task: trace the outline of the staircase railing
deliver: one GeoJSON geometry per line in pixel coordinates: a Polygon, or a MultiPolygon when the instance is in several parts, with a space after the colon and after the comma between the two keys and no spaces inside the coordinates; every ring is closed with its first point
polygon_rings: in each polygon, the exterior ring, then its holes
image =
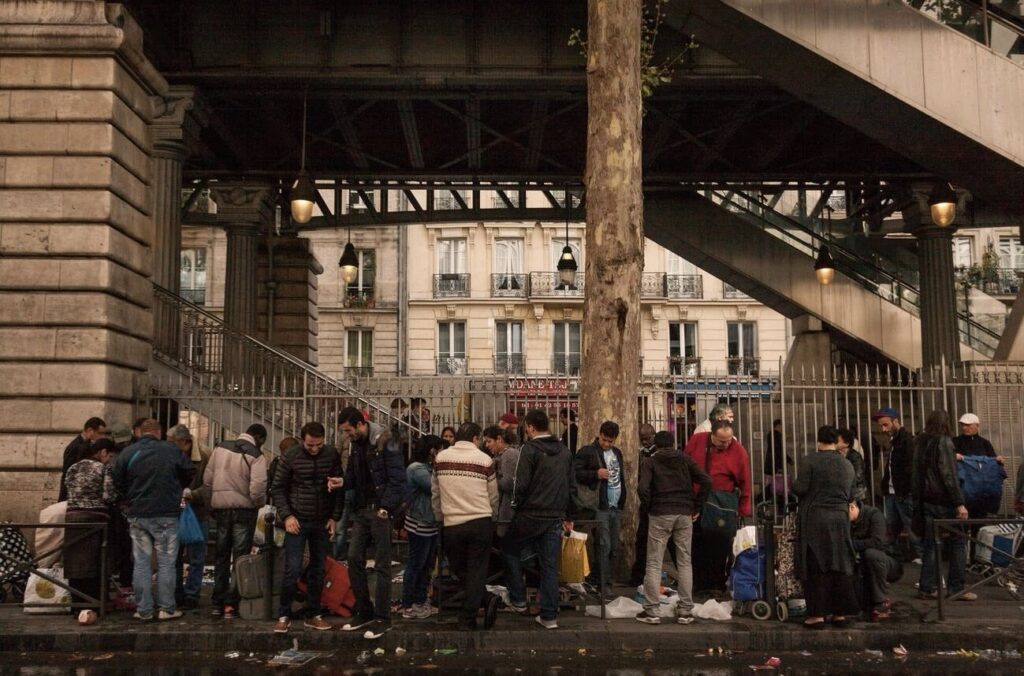
{"type": "Polygon", "coordinates": [[[982,44],[999,54],[1024,65],[1024,11],[1019,2],[1000,0],[904,0],[907,4],[939,22],[982,44]]]}
{"type": "MultiPolygon", "coordinates": [[[[419,432],[373,399],[364,395],[352,387],[321,372],[308,363],[229,326],[220,318],[164,288],[154,285],[155,310],[154,357],[177,371],[187,383],[187,390],[177,386],[172,389],[191,395],[194,401],[231,400],[252,413],[255,419],[269,422],[295,436],[305,422],[315,420],[323,423],[333,439],[338,412],[346,406],[356,406],[375,422],[390,427],[407,443],[419,432]]],[[[173,391],[160,392],[157,384],[158,395],[173,396],[173,391]]]]}
{"type": "MultiPolygon", "coordinates": [[[[828,240],[801,223],[763,205],[756,198],[734,191],[710,190],[706,194],[713,202],[744,217],[747,221],[788,244],[813,260],[821,246],[827,245],[835,261],[837,271],[858,282],[867,290],[915,315],[920,316],[920,293],[918,287],[900,275],[879,267],[833,240],[828,240]]],[[[992,356],[999,342],[999,335],[963,314],[958,312],[958,329],[961,341],[981,353],[992,356]]]]}

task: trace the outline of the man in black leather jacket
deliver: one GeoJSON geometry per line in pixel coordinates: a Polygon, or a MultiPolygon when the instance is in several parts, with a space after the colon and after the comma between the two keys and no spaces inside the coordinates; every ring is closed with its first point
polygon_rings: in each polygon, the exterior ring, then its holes
{"type": "Polygon", "coordinates": [[[876,412],[872,418],[889,437],[889,444],[882,484],[882,492],[884,496],[885,517],[887,522],[890,541],[896,543],[901,532],[907,532],[913,551],[914,563],[921,565],[922,553],[921,544],[911,528],[913,513],[913,503],[911,497],[911,479],[913,471],[913,436],[909,430],[903,427],[899,412],[891,407],[885,407],[876,412]]]}

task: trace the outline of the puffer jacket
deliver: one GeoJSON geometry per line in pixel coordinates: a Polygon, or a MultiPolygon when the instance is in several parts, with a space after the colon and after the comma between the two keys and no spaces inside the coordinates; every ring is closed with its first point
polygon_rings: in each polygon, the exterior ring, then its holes
{"type": "Polygon", "coordinates": [[[528,441],[521,447],[513,488],[513,506],[516,516],[527,516],[536,519],[559,519],[574,515],[574,507],[571,495],[571,488],[574,483],[573,458],[568,448],[558,440],[550,436],[541,436],[528,441]]]}
{"type": "Polygon", "coordinates": [[[332,519],[336,521],[340,519],[343,506],[341,491],[329,492],[327,488],[327,477],[339,477],[342,473],[340,456],[336,448],[327,444],[315,455],[310,454],[301,444],[286,451],[276,469],[271,492],[273,504],[277,510],[279,519],[283,521],[290,516],[295,516],[300,522],[319,523],[332,519]]]}
{"type": "Polygon", "coordinates": [[[392,441],[391,433],[375,423],[369,423],[369,433],[367,437],[352,440],[350,456],[345,472],[344,491],[352,493],[353,508],[360,509],[373,505],[394,513],[400,505],[406,491],[406,472],[401,448],[392,441]],[[373,486],[365,486],[365,480],[367,463],[373,486]]]}
{"type": "Polygon", "coordinates": [[[923,433],[914,438],[914,448],[913,497],[915,501],[946,507],[957,507],[965,504],[956,471],[955,449],[952,441],[948,436],[923,433]]]}
{"type": "Polygon", "coordinates": [[[203,485],[207,493],[211,495],[210,506],[213,510],[230,509],[257,509],[265,504],[267,487],[267,463],[264,456],[250,436],[243,434],[237,440],[223,442],[215,448],[210,457],[203,479],[203,485]]]}

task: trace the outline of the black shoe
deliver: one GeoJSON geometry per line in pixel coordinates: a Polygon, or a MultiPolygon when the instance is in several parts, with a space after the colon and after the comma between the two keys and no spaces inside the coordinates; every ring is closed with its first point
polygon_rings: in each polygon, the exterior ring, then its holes
{"type": "Polygon", "coordinates": [[[367,628],[363,635],[364,639],[373,640],[381,638],[385,633],[389,632],[392,628],[390,621],[382,620],[374,620],[367,628]]]}
{"type": "Polygon", "coordinates": [[[371,616],[354,616],[348,623],[344,624],[341,628],[342,631],[354,631],[365,628],[376,620],[371,616]]]}
{"type": "Polygon", "coordinates": [[[194,610],[198,608],[199,604],[199,600],[192,598],[186,598],[179,607],[183,610],[194,610]]]}
{"type": "Polygon", "coordinates": [[[485,607],[483,627],[488,630],[492,628],[496,621],[499,602],[499,596],[491,595],[486,604],[485,607]]]}

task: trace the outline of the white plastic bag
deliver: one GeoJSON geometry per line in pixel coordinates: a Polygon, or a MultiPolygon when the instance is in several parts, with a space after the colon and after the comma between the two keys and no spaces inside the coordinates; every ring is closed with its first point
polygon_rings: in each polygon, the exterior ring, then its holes
{"type": "Polygon", "coordinates": [[[710,599],[704,603],[695,605],[692,611],[692,615],[699,619],[707,619],[723,621],[731,619],[732,605],[732,601],[726,601],[720,603],[713,599],[710,599]]]}
{"type": "MultiPolygon", "coordinates": [[[[25,590],[24,599],[25,607],[24,612],[30,614],[66,614],[70,611],[71,595],[67,590],[32,572],[29,577],[25,590]],[[46,604],[46,607],[29,607],[28,604],[46,604]]],[[[67,580],[63,577],[63,570],[58,567],[39,569],[46,575],[67,584],[67,580]]]]}
{"type": "MultiPolygon", "coordinates": [[[[276,508],[272,505],[264,505],[258,512],[253,542],[255,546],[260,547],[265,544],[265,531],[266,517],[269,513],[276,515],[276,508]]],[[[274,543],[276,547],[284,547],[285,531],[282,521],[275,518],[274,524],[274,543]]]]}
{"type": "MultiPolygon", "coordinates": [[[[635,601],[622,596],[620,596],[605,604],[605,619],[616,619],[633,618],[643,610],[643,605],[635,601]]],[[[601,605],[587,605],[585,609],[585,615],[593,617],[601,617],[601,605]]]]}
{"type": "Polygon", "coordinates": [[[757,539],[757,530],[755,526],[746,526],[739,529],[734,537],[733,544],[733,556],[738,557],[740,553],[748,549],[756,548],[758,544],[757,539]]]}

